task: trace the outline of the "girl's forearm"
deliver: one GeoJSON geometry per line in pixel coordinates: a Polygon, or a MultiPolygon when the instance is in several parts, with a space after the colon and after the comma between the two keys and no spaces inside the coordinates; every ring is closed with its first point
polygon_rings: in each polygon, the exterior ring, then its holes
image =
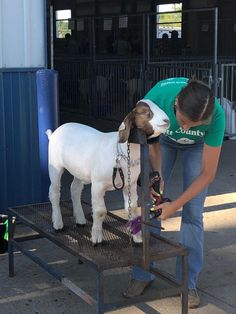
{"type": "Polygon", "coordinates": [[[199,175],[193,182],[177,199],[172,202],[174,204],[172,204],[175,208],[177,210],[179,209],[194,197],[204,190],[211,182],[212,180],[212,176],[207,176],[203,173],[199,175]]]}

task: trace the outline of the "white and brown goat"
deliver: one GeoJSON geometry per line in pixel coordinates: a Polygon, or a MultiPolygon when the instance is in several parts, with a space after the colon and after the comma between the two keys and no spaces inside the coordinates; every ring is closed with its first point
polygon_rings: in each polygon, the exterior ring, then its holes
{"type": "MultiPolygon", "coordinates": [[[[104,200],[105,192],[114,189],[112,181],[113,168],[116,167],[116,159],[118,154],[121,156],[120,165],[123,171],[125,184],[123,189],[124,207],[127,211],[129,207],[128,203],[127,168],[127,142],[131,128],[136,127],[142,129],[146,134],[148,138],[157,136],[161,133],[165,132],[169,125],[169,120],[167,116],[159,107],[149,100],[143,99],[137,103],[135,108],[126,116],[120,127],[118,132],[112,132],[104,133],[86,125],[75,123],[67,123],[59,127],[53,133],[49,130],[46,132],[49,139],[49,174],[51,182],[49,190],[49,196],[52,206],[52,220],[54,229],[59,230],[63,228],[63,222],[60,207],[60,196],[61,176],[66,168],[74,177],[71,187],[71,196],[73,204],[73,213],[76,224],[81,225],[87,224],[81,204],[81,194],[84,184],[91,184],[91,190],[93,221],[91,240],[94,244],[101,243],[103,239],[102,230],[102,225],[107,211],[104,200]]],[[[138,215],[137,210],[137,181],[140,171],[140,145],[130,143],[131,172],[131,208],[132,218],[138,215]]],[[[136,234],[133,238],[135,242],[141,242],[140,234],[136,234]]]]}

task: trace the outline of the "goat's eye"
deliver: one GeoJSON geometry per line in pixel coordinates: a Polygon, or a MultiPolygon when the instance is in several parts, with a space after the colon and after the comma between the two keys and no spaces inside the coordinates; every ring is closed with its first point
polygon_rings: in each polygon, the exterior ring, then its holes
{"type": "Polygon", "coordinates": [[[153,115],[152,111],[149,110],[147,114],[148,119],[151,120],[153,116],[153,115]]]}

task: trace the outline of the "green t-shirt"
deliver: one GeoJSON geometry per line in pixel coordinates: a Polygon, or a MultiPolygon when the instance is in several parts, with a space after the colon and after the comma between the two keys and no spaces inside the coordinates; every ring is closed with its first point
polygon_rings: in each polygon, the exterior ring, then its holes
{"type": "Polygon", "coordinates": [[[176,78],[171,78],[164,80],[160,81],[145,95],[144,99],[149,99],[159,106],[167,115],[170,121],[170,126],[165,135],[177,142],[183,144],[193,144],[196,142],[202,141],[208,145],[216,147],[221,145],[223,141],[225,128],[225,116],[224,111],[222,107],[219,102],[215,98],[215,107],[211,121],[208,125],[202,125],[193,127],[186,131],[180,127],[176,119],[174,108],[175,99],[182,89],[187,85],[188,79],[181,77],[176,78]]]}

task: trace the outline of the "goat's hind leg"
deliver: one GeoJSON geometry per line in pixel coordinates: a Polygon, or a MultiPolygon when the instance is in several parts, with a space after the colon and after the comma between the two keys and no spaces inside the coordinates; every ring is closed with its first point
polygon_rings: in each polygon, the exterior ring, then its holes
{"type": "Polygon", "coordinates": [[[49,174],[51,182],[51,184],[49,188],[49,199],[52,205],[52,216],[53,228],[56,230],[62,230],[63,228],[63,223],[60,206],[60,197],[61,181],[61,177],[64,171],[64,168],[59,167],[57,168],[51,165],[49,165],[49,174]]]}
{"type": "Polygon", "coordinates": [[[86,220],[84,214],[81,202],[81,194],[84,186],[82,182],[78,179],[74,177],[73,181],[71,185],[71,195],[73,206],[73,214],[77,225],[79,226],[83,226],[86,224],[86,220]]]}

